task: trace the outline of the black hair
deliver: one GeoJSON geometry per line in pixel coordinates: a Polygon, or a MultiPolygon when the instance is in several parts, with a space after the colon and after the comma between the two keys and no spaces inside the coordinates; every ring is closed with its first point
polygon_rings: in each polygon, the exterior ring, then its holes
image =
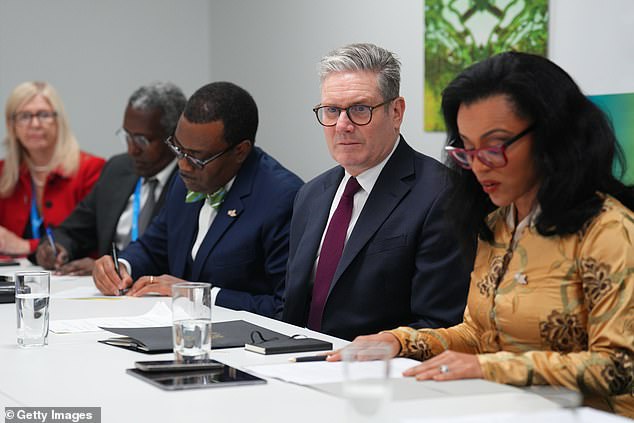
{"type": "MultiPolygon", "coordinates": [[[[601,210],[603,200],[598,193],[610,194],[634,211],[634,188],[626,186],[614,176],[615,169],[622,177],[626,169],[625,157],[618,143],[611,124],[603,112],[583,94],[570,76],[556,64],[540,56],[516,52],[506,52],[472,65],[456,77],[442,92],[442,109],[447,129],[447,143],[460,144],[457,116],[459,107],[498,95],[505,95],[517,115],[534,122],[532,154],[540,184],[536,198],[542,210],[536,221],[536,229],[542,236],[562,235],[575,233],[601,210]]],[[[447,164],[454,170],[454,190],[448,206],[449,218],[467,243],[477,234],[483,240],[492,241],[493,235],[486,222],[486,216],[496,208],[477,181],[472,171],[463,169],[448,160],[447,164]]]]}
{"type": "Polygon", "coordinates": [[[217,121],[222,121],[224,126],[224,139],[229,145],[233,146],[245,140],[250,140],[254,145],[258,122],[258,110],[255,102],[251,95],[244,89],[230,82],[214,82],[201,87],[191,96],[186,105],[183,114],[188,121],[194,123],[207,123],[217,121]]]}

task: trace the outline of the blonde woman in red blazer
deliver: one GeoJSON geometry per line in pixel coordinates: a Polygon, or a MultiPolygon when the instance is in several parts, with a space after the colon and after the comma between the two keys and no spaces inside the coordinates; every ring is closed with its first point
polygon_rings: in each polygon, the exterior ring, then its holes
{"type": "Polygon", "coordinates": [[[7,101],[5,111],[6,132],[5,143],[5,159],[0,162],[0,254],[17,255],[27,255],[33,252],[38,244],[38,240],[45,232],[46,227],[59,225],[70,213],[81,199],[89,192],[96,181],[104,164],[104,160],[81,151],[69,125],[60,97],[52,86],[45,82],[25,82],[14,88],[7,101]]]}

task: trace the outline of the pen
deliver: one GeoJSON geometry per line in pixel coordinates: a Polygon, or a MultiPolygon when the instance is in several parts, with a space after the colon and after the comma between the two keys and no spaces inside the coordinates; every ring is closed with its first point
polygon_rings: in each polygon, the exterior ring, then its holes
{"type": "Polygon", "coordinates": [[[289,361],[298,363],[301,362],[325,361],[327,359],[328,355],[318,355],[314,356],[310,356],[298,357],[290,358],[289,361]]]}
{"type": "MultiPolygon", "coordinates": [[[[122,279],[121,277],[119,261],[118,260],[117,247],[115,242],[112,242],[112,256],[114,264],[115,270],[120,279],[122,279]]],[[[127,289],[119,289],[119,295],[125,295],[127,291],[127,289]]]]}
{"type": "Polygon", "coordinates": [[[52,248],[53,252],[55,258],[57,258],[58,252],[55,244],[55,240],[52,231],[49,226],[46,226],[46,229],[45,229],[48,240],[52,248]]]}

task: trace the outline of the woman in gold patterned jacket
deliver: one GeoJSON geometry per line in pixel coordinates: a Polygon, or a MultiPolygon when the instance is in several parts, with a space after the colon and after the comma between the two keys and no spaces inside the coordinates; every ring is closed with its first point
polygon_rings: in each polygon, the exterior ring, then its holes
{"type": "MultiPolygon", "coordinates": [[[[446,150],[456,171],[455,194],[448,208],[448,217],[467,243],[477,235],[478,247],[463,324],[445,329],[415,329],[406,327],[358,338],[354,342],[383,341],[390,343],[394,354],[425,360],[404,373],[419,379],[444,380],[478,378],[514,385],[559,385],[580,391],[586,405],[634,417],[633,377],[634,345],[634,190],[613,177],[613,170],[624,170],[625,161],[612,129],[604,114],[583,95],[568,73],[543,57],[519,53],[504,53],[475,64],[460,74],[443,92],[442,106],[449,139],[446,150]]],[[[336,353],[329,360],[340,359],[336,353]]]]}

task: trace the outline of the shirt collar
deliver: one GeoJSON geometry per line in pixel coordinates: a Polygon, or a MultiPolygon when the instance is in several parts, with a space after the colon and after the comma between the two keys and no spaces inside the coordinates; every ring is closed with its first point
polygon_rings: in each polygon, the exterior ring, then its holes
{"type": "Polygon", "coordinates": [[[158,179],[158,185],[162,187],[166,185],[171,175],[177,164],[176,158],[170,162],[160,171],[156,174],[150,177],[143,177],[143,183],[147,182],[147,180],[152,179],[158,179]]]}
{"type": "MultiPolygon", "coordinates": [[[[398,146],[400,142],[400,134],[399,134],[390,153],[379,163],[373,167],[366,170],[356,176],[357,181],[361,187],[366,193],[370,193],[379,177],[381,172],[388,161],[398,146]]],[[[344,179],[347,183],[347,181],[351,176],[346,170],[345,172],[344,179]]]]}
{"type": "MultiPolygon", "coordinates": [[[[527,216],[523,219],[517,225],[517,230],[514,232],[520,232],[526,227],[533,227],[537,218],[541,212],[541,208],[539,204],[535,204],[527,216]]],[[[506,225],[512,232],[515,228],[516,223],[515,220],[515,208],[514,204],[507,207],[506,216],[506,225]]]]}

